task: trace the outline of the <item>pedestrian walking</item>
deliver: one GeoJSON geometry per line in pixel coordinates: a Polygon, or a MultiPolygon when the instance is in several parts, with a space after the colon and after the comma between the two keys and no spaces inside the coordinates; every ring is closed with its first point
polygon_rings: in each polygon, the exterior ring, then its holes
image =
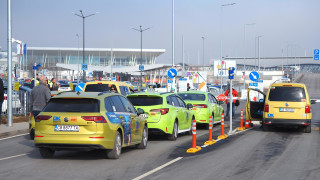
{"type": "Polygon", "coordinates": [[[1,118],[2,110],[2,106],[4,99],[4,88],[3,81],[0,77],[0,125],[1,123],[1,118]]]}
{"type": "MultiPolygon", "coordinates": [[[[45,76],[41,76],[40,79],[39,85],[38,85],[32,89],[31,94],[31,111],[35,119],[36,119],[36,116],[39,115],[39,114],[46,105],[50,99],[51,97],[50,90],[47,85],[47,81],[45,76]]],[[[31,114],[30,115],[31,117],[31,114]]]]}
{"type": "MultiPolygon", "coordinates": [[[[227,107],[226,118],[229,118],[230,106],[228,98],[226,101],[227,107]]],[[[234,118],[235,110],[235,105],[236,101],[237,100],[233,99],[232,106],[232,115],[234,118]]],[[[226,96],[230,98],[231,96],[229,92],[230,90],[230,84],[228,84],[227,89],[224,94],[226,96]]],[[[232,96],[234,97],[238,96],[238,92],[233,88],[232,89],[232,96]]]]}

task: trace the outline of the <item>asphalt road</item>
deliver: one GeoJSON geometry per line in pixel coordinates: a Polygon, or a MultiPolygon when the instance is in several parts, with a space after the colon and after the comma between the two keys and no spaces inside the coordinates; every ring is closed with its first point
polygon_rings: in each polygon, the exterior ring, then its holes
{"type": "MultiPolygon", "coordinates": [[[[222,140],[211,146],[204,147],[196,154],[187,154],[186,150],[191,147],[191,135],[180,135],[177,141],[169,141],[165,138],[154,136],[149,139],[147,150],[138,150],[132,147],[123,149],[120,159],[116,160],[103,159],[99,151],[81,152],[75,152],[61,151],[56,153],[54,159],[42,159],[37,149],[27,135],[6,139],[0,139],[0,180],[13,179],[83,179],[167,179],[234,179],[238,180],[247,179],[271,179],[281,180],[320,179],[320,153],[318,149],[320,144],[319,132],[320,118],[320,104],[314,104],[312,108],[313,114],[312,133],[308,134],[299,129],[276,128],[268,132],[263,132],[259,125],[255,125],[253,129],[230,136],[226,139],[222,140]]],[[[306,83],[311,97],[318,97],[317,87],[320,83],[314,83],[320,81],[319,75],[312,74],[303,76],[300,81],[306,83]]],[[[207,130],[197,128],[197,145],[201,146],[208,136],[207,130]]],[[[220,125],[214,127],[214,139],[220,134],[220,125]]],[[[239,125],[239,108],[236,112],[237,119],[233,125],[239,125]]],[[[240,107],[245,107],[243,102],[240,107]]]]}

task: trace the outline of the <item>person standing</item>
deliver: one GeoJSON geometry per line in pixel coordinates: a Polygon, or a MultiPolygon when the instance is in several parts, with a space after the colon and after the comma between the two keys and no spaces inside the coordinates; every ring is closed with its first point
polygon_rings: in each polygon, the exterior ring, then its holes
{"type": "Polygon", "coordinates": [[[3,81],[0,77],[0,125],[1,123],[1,118],[2,110],[2,106],[4,99],[4,88],[3,81]]]}
{"type": "MultiPolygon", "coordinates": [[[[227,107],[226,118],[229,118],[230,106],[228,99],[226,101],[227,107]]],[[[232,106],[232,117],[234,117],[235,111],[235,105],[236,101],[237,100],[233,99],[232,106]]],[[[224,94],[226,96],[230,98],[231,96],[229,92],[230,90],[230,84],[228,84],[227,89],[224,94]]],[[[238,92],[234,89],[232,87],[232,96],[235,97],[238,95],[238,92]]]]}
{"type": "Polygon", "coordinates": [[[51,91],[57,91],[59,89],[59,85],[56,81],[56,78],[52,78],[51,81],[48,82],[48,85],[51,91]]]}
{"type": "Polygon", "coordinates": [[[32,89],[34,86],[34,81],[36,81],[36,85],[40,84],[39,83],[39,77],[37,73],[36,76],[36,80],[33,78],[32,77],[31,84],[30,88],[32,89]]]}
{"type": "Polygon", "coordinates": [[[189,83],[187,83],[187,91],[190,91],[190,87],[191,88],[189,83]]]}
{"type": "Polygon", "coordinates": [[[45,76],[41,76],[39,85],[38,85],[32,89],[31,94],[31,112],[32,112],[35,119],[36,119],[36,116],[39,115],[39,114],[46,105],[50,99],[51,97],[50,90],[47,85],[47,81],[45,76]]]}

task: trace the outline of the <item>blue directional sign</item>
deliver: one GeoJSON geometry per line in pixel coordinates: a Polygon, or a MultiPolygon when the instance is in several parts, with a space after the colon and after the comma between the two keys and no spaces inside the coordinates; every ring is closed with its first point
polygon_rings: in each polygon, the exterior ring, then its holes
{"type": "Polygon", "coordinates": [[[144,65],[139,65],[139,69],[140,71],[144,71],[144,65]]]}
{"type": "Polygon", "coordinates": [[[173,69],[169,69],[167,74],[169,78],[173,78],[177,76],[177,70],[172,68],[173,69]]]}
{"type": "Polygon", "coordinates": [[[83,89],[85,85],[85,83],[79,83],[76,87],[76,91],[83,91],[83,89]]]}
{"type": "Polygon", "coordinates": [[[33,66],[33,70],[37,70],[39,68],[37,66],[33,66]]]}
{"type": "Polygon", "coordinates": [[[259,79],[259,75],[258,72],[254,71],[252,71],[249,75],[250,80],[253,81],[257,81],[259,79]]]}
{"type": "Polygon", "coordinates": [[[319,60],[319,49],[314,49],[314,60],[319,60]]]}
{"type": "Polygon", "coordinates": [[[82,66],[82,70],[88,70],[88,64],[87,63],[83,63],[82,66]]]}
{"type": "Polygon", "coordinates": [[[257,87],[258,85],[258,83],[249,83],[249,86],[253,86],[257,87]]]}

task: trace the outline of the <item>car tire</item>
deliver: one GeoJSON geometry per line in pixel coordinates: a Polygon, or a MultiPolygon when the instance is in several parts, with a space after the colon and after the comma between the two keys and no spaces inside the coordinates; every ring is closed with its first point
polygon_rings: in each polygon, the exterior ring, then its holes
{"type": "Polygon", "coordinates": [[[145,125],[142,133],[142,138],[141,143],[136,145],[137,148],[140,149],[145,149],[147,147],[148,137],[147,127],[145,125]]]}
{"type": "Polygon", "coordinates": [[[307,133],[311,133],[311,125],[306,126],[304,128],[304,132],[307,133]]]}
{"type": "Polygon", "coordinates": [[[43,148],[39,148],[40,154],[42,157],[43,158],[44,158],[48,159],[53,157],[54,155],[54,153],[55,151],[49,148],[47,148],[41,147],[43,148]]]}
{"type": "Polygon", "coordinates": [[[116,134],[114,142],[114,146],[112,150],[106,150],[106,154],[107,158],[112,159],[118,159],[120,157],[122,145],[122,141],[119,131],[117,131],[116,134]]]}
{"type": "Polygon", "coordinates": [[[187,135],[192,135],[192,130],[193,124],[193,120],[195,120],[195,117],[193,116],[191,121],[191,125],[190,129],[187,133],[189,134],[187,135]]]}
{"type": "Polygon", "coordinates": [[[264,132],[266,132],[270,130],[270,127],[268,125],[264,124],[262,124],[262,128],[264,132]]]}
{"type": "Polygon", "coordinates": [[[178,135],[178,124],[176,120],[173,127],[173,130],[171,135],[170,133],[168,139],[172,141],[175,141],[177,139],[178,135]]]}
{"type": "Polygon", "coordinates": [[[34,140],[35,134],[35,129],[33,127],[29,133],[31,141],[32,140],[34,140]]]}

